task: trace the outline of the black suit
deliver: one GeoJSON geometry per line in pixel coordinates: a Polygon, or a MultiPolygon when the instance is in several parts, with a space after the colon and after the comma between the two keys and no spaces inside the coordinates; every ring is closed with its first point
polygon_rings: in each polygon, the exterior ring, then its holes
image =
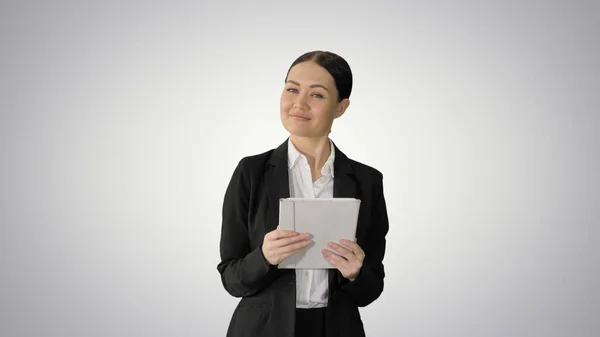
{"type": "MultiPolygon", "coordinates": [[[[243,158],[236,167],[225,194],[223,209],[223,218],[220,247],[221,260],[217,268],[221,276],[224,288],[233,296],[242,298],[235,310],[227,333],[228,337],[250,336],[255,337],[294,337],[296,301],[295,271],[270,266],[263,256],[261,247],[265,234],[275,229],[278,224],[279,199],[289,197],[287,140],[277,148],[258,155],[243,158]]],[[[379,297],[384,288],[384,268],[382,261],[384,257],[386,242],[385,237],[388,231],[388,219],[382,184],[382,174],[375,169],[348,158],[334,145],[335,150],[334,175],[334,197],[353,197],[361,200],[357,230],[357,242],[366,255],[358,277],[352,282],[345,278],[335,269],[329,269],[329,294],[326,323],[328,337],[337,336],[343,337],[366,336],[358,308],[366,306],[379,297]]]]}

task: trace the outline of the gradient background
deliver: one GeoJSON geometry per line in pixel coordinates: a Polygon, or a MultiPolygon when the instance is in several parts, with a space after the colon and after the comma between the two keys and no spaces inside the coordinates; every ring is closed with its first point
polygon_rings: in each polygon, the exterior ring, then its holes
{"type": "Polygon", "coordinates": [[[257,2],[231,1],[138,2],[72,1],[1,1],[0,10],[0,336],[9,337],[223,336],[237,301],[223,290],[217,270],[222,198],[234,168],[241,157],[277,147],[287,136],[279,120],[279,99],[286,70],[297,56],[312,49],[332,50],[346,58],[354,71],[355,85],[349,111],[335,123],[331,137],[348,156],[382,170],[391,226],[388,238],[386,288],[381,298],[361,312],[369,336],[600,336],[600,148],[600,6],[597,1],[394,2],[390,1],[257,2]]]}

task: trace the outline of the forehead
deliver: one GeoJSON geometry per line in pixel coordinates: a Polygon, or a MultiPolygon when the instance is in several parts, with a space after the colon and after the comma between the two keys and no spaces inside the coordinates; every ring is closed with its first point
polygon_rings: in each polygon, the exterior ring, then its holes
{"type": "Polygon", "coordinates": [[[287,79],[289,80],[293,80],[302,84],[321,84],[326,86],[329,88],[334,86],[334,80],[332,76],[328,73],[326,69],[317,64],[313,62],[303,62],[296,65],[290,69],[287,79]]]}

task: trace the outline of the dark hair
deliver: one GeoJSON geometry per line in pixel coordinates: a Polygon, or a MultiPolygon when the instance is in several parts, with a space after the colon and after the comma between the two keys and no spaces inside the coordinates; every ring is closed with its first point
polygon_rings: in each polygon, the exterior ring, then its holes
{"type": "Polygon", "coordinates": [[[340,56],[334,53],[327,51],[316,50],[316,51],[307,52],[296,59],[289,68],[285,78],[287,82],[287,76],[292,68],[299,63],[311,61],[316,63],[328,71],[333,78],[338,92],[338,101],[349,98],[352,90],[353,79],[351,70],[349,64],[340,56]]]}

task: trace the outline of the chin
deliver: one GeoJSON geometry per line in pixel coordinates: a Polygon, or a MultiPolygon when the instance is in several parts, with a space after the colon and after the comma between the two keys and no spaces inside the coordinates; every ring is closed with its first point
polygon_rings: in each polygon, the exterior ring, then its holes
{"type": "Polygon", "coordinates": [[[287,121],[283,122],[283,124],[284,128],[292,135],[298,137],[313,137],[314,135],[314,131],[309,128],[295,125],[293,125],[294,123],[292,122],[287,121]]]}
{"type": "Polygon", "coordinates": [[[287,129],[287,130],[290,134],[291,135],[298,137],[313,137],[315,136],[314,133],[309,130],[305,130],[290,128],[287,129]]]}
{"type": "Polygon", "coordinates": [[[299,127],[292,125],[288,125],[284,124],[285,129],[289,132],[291,136],[300,137],[319,137],[328,136],[329,134],[330,133],[325,133],[319,132],[316,130],[304,127],[299,127]]]}

